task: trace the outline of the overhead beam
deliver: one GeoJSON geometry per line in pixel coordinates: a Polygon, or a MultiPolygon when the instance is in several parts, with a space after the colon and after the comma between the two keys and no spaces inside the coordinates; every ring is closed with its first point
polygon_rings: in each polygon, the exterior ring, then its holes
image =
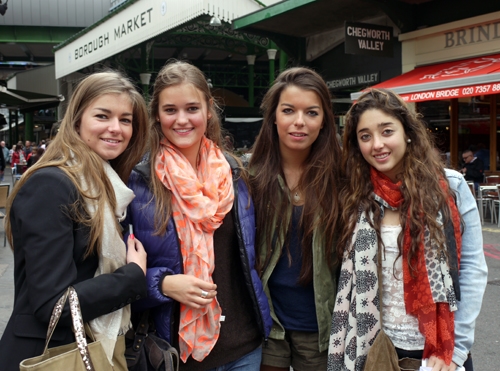
{"type": "Polygon", "coordinates": [[[233,20],[232,25],[233,25],[233,29],[237,30],[264,20],[266,20],[282,14],[294,9],[298,8],[318,0],[289,0],[287,1],[283,1],[265,8],[249,14],[240,18],[233,20]]]}
{"type": "MultiPolygon", "coordinates": [[[[411,31],[416,28],[417,22],[416,22],[419,6],[412,4],[408,3],[404,3],[399,0],[369,0],[367,1],[377,5],[392,21],[401,31],[403,33],[411,31]]],[[[434,7],[435,2],[432,2],[434,7]]]]}
{"type": "Polygon", "coordinates": [[[85,28],[80,27],[49,27],[27,26],[0,26],[0,43],[37,43],[44,44],[42,43],[59,44],[85,28]]]}
{"type": "Polygon", "coordinates": [[[11,57],[10,57],[3,55],[3,57],[0,56],[0,62],[8,64],[10,62],[27,62],[42,63],[53,64],[54,62],[54,58],[52,57],[45,57],[33,56],[33,61],[29,56],[17,57],[19,56],[11,57]]]}

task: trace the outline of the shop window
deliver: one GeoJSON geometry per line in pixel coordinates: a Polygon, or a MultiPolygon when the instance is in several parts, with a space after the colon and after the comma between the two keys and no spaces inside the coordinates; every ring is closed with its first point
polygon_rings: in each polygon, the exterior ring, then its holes
{"type": "Polygon", "coordinates": [[[450,146],[450,113],[449,109],[450,105],[450,100],[440,100],[438,101],[426,101],[417,103],[417,111],[423,115],[423,119],[426,123],[429,130],[434,137],[438,149],[443,153],[449,152],[450,146]]]}

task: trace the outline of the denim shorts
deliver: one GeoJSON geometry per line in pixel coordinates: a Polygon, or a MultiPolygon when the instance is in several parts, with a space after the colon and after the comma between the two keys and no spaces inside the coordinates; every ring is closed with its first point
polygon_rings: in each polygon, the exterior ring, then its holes
{"type": "Polygon", "coordinates": [[[303,332],[297,331],[287,331],[285,333],[285,340],[278,340],[269,338],[267,344],[263,347],[262,354],[262,364],[264,365],[282,368],[288,368],[291,366],[295,369],[303,371],[309,371],[326,370],[327,366],[328,351],[319,352],[318,337],[318,333],[303,332]]]}

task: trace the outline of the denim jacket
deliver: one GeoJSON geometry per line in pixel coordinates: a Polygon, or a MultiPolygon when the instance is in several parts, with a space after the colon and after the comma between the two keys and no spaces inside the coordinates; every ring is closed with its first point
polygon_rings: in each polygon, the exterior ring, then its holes
{"type": "Polygon", "coordinates": [[[455,347],[452,360],[458,365],[463,365],[474,342],[475,321],[479,314],[487,281],[487,267],[483,250],[483,244],[481,224],[476,202],[463,176],[454,170],[446,169],[446,174],[451,188],[456,194],[458,209],[463,219],[464,225],[462,240],[462,248],[460,264],[460,274],[459,279],[461,295],[461,299],[458,303],[458,309],[455,313],[455,347]]]}

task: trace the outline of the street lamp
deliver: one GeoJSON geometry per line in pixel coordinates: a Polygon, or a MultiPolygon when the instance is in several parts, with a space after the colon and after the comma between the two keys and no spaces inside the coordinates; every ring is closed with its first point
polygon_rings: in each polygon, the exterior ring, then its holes
{"type": "Polygon", "coordinates": [[[5,4],[2,4],[2,1],[0,0],[0,13],[3,17],[4,16],[7,9],[7,6],[8,0],[6,0],[5,4]]]}
{"type": "Polygon", "coordinates": [[[214,15],[211,19],[209,23],[210,26],[214,27],[218,27],[222,26],[221,20],[216,16],[214,15]]]}
{"type": "Polygon", "coordinates": [[[150,101],[149,100],[149,87],[151,75],[151,73],[140,73],[140,78],[143,90],[143,95],[146,102],[150,101]]]}

